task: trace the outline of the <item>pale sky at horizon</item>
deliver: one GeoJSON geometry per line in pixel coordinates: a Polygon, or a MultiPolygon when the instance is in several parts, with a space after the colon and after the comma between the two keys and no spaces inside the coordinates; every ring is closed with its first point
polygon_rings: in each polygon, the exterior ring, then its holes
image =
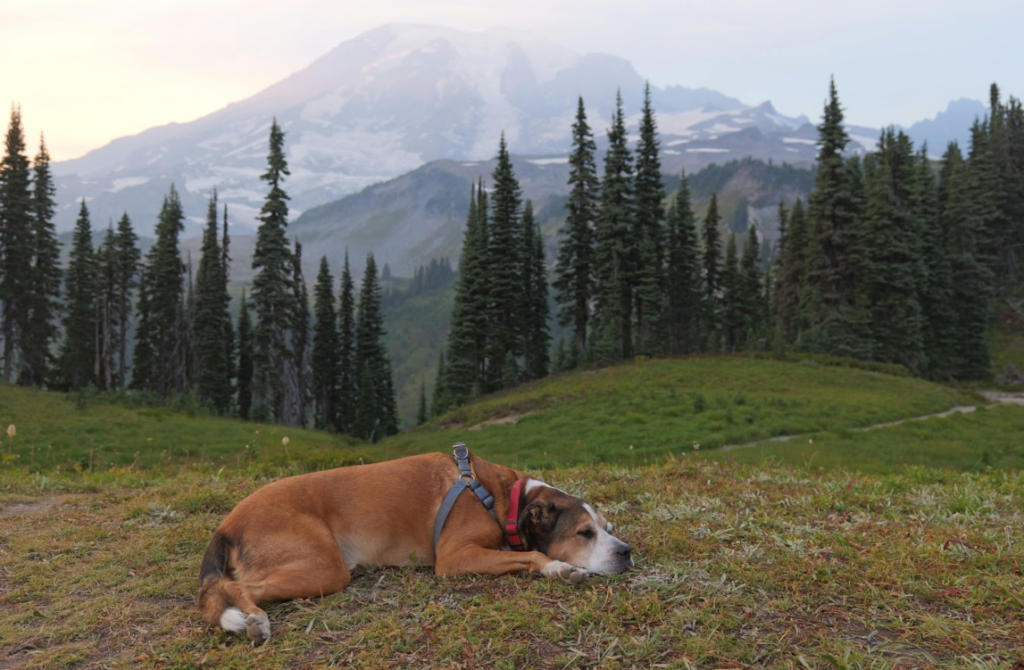
{"type": "Polygon", "coordinates": [[[21,104],[30,154],[34,156],[42,130],[54,161],[75,158],[114,139],[166,123],[190,121],[252,95],[307,65],[339,44],[381,24],[395,22],[434,24],[472,30],[500,27],[525,30],[581,52],[606,52],[629,59],[640,74],[656,85],[706,86],[754,105],[768,99],[784,114],[818,118],[833,73],[850,123],[878,127],[892,123],[907,125],[936,115],[950,100],[965,97],[986,101],[990,82],[998,82],[1006,95],[1024,96],[1024,44],[1017,35],[1024,22],[1024,3],[1019,0],[869,0],[840,4],[809,0],[592,0],[588,1],[533,0],[499,3],[486,0],[379,0],[369,3],[346,0],[293,0],[288,3],[253,0],[0,0],[0,100],[4,130],[10,103],[21,104]]]}

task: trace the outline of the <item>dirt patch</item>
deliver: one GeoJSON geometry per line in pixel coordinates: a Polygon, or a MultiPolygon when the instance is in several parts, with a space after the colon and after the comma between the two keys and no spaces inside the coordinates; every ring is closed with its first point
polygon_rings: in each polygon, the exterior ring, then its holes
{"type": "Polygon", "coordinates": [[[1010,404],[1024,406],[1024,393],[999,392],[993,391],[982,391],[981,394],[992,403],[1010,404]]]}
{"type": "Polygon", "coordinates": [[[516,424],[521,418],[536,413],[534,412],[527,412],[523,413],[513,412],[508,415],[483,421],[467,428],[467,430],[476,431],[481,430],[483,427],[493,425],[516,424]]]}
{"type": "Polygon", "coordinates": [[[10,517],[25,516],[42,512],[49,508],[58,502],[59,498],[54,497],[26,502],[8,503],[0,507],[0,517],[10,517]]]}

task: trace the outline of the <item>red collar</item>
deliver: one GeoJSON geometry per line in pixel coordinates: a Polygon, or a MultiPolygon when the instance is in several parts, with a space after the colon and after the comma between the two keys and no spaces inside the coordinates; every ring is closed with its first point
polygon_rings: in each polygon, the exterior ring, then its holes
{"type": "Polygon", "coordinates": [[[521,490],[524,480],[519,478],[513,485],[509,495],[509,503],[507,516],[505,526],[505,532],[510,546],[513,551],[525,551],[525,547],[520,537],[518,529],[518,522],[521,490]]]}

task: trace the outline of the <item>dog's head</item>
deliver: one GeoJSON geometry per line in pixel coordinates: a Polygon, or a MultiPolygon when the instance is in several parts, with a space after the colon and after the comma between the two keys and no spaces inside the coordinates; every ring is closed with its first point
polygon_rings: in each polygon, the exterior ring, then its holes
{"type": "Polygon", "coordinates": [[[527,483],[524,507],[520,515],[518,525],[520,536],[525,539],[526,549],[539,551],[552,559],[562,561],[598,574],[618,574],[633,566],[630,546],[610,533],[614,528],[594,506],[532,478],[527,483]]]}

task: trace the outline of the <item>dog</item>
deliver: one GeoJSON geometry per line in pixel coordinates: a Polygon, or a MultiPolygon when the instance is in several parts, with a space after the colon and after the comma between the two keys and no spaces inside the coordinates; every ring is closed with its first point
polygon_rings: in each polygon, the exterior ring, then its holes
{"type": "Polygon", "coordinates": [[[532,573],[578,585],[591,574],[619,574],[634,565],[630,546],[610,533],[615,529],[594,506],[521,472],[473,457],[461,442],[454,447],[454,458],[438,453],[408,457],[387,462],[346,467],[286,478],[266,485],[240,502],[216,530],[201,562],[197,605],[206,624],[236,633],[245,632],[254,643],[265,643],[272,633],[268,615],[257,606],[263,602],[321,596],[341,591],[350,581],[353,570],[393,566],[433,566],[437,575],[532,573]]]}

